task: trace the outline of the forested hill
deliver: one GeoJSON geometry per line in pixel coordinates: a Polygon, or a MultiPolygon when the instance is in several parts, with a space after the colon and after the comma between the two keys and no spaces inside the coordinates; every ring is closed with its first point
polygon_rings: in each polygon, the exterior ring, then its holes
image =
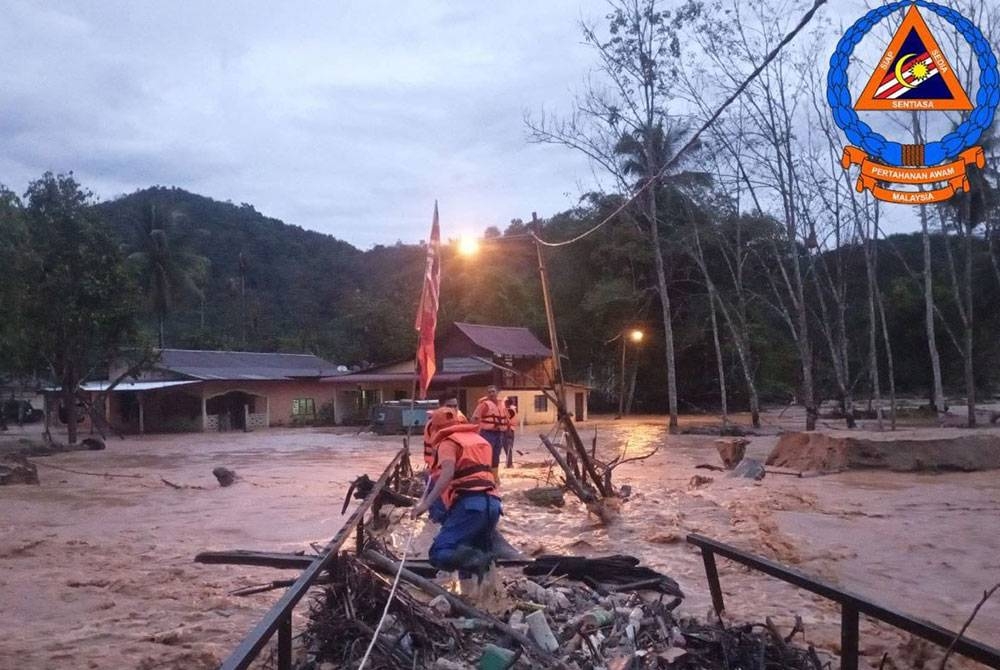
{"type": "Polygon", "coordinates": [[[364,286],[364,275],[360,272],[362,252],[348,243],[331,236],[304,229],[261,214],[252,205],[221,202],[176,188],[152,187],[97,206],[130,254],[145,249],[148,242],[146,223],[151,207],[156,209],[174,265],[179,273],[191,272],[189,258],[199,255],[208,261],[204,277],[193,276],[187,291],[183,282],[176,282],[169,296],[169,314],[165,321],[166,345],[179,347],[254,348],[282,350],[331,349],[330,325],[342,315],[341,308],[354,291],[364,286]]]}
{"type": "MultiPolygon", "coordinates": [[[[164,346],[174,347],[313,352],[339,364],[359,366],[412,357],[416,342],[413,321],[424,268],[425,248],[418,244],[379,246],[364,252],[341,240],[266,217],[249,205],[223,203],[178,189],[156,187],[96,206],[118,237],[146,300],[140,319],[150,334],[157,335],[157,290],[153,290],[151,264],[136,265],[136,256],[155,257],[155,239],[166,245],[171,281],[164,321],[164,346]]],[[[617,404],[621,355],[619,334],[625,328],[642,327],[649,335],[640,346],[630,346],[626,356],[637,409],[662,411],[666,394],[662,322],[649,241],[632,219],[625,217],[574,245],[547,250],[555,311],[568,377],[593,385],[596,400],[617,404]]],[[[863,400],[873,340],[880,358],[889,356],[884,343],[891,343],[897,392],[923,394],[928,387],[927,345],[922,338],[923,306],[921,236],[900,235],[878,242],[878,283],[885,299],[886,322],[870,337],[863,249],[856,241],[817,254],[798,247],[806,272],[818,394],[825,398],[838,397],[831,355],[836,336],[844,331],[849,380],[863,400]],[[843,283],[843,327],[838,326],[830,276],[843,283]]],[[[476,258],[462,258],[450,244],[443,247],[440,324],[456,320],[528,327],[547,341],[535,251],[518,220],[503,233],[493,228],[476,258]]],[[[687,409],[714,407],[718,397],[718,376],[705,283],[692,255],[691,222],[667,206],[670,215],[660,227],[667,270],[677,357],[678,389],[687,409]]],[[[770,257],[757,252],[747,256],[743,295],[748,346],[762,399],[788,402],[799,384],[795,348],[776,293],[781,278],[770,257]]],[[[734,249],[772,249],[784,230],[770,217],[714,213],[705,223],[705,260],[723,299],[742,305],[728,274],[727,255],[734,249]]],[[[1000,349],[995,333],[1000,326],[1000,311],[985,308],[1000,299],[987,244],[980,237],[972,242],[975,321],[976,378],[983,392],[991,390],[1000,349]]],[[[946,254],[944,234],[932,235],[934,291],[939,309],[939,346],[946,389],[961,388],[963,372],[951,268],[961,266],[962,252],[953,239],[955,259],[946,254]]],[[[595,200],[545,220],[543,236],[556,240],[573,238],[616,207],[616,199],[595,200]]],[[[728,324],[722,321],[720,339],[733,408],[745,405],[743,374],[728,324]]]]}

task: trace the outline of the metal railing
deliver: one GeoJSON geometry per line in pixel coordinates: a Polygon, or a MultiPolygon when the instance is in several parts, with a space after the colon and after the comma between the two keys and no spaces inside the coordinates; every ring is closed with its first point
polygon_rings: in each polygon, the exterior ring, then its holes
{"type": "Polygon", "coordinates": [[[732,546],[698,534],[689,534],[686,541],[700,548],[714,608],[720,616],[725,606],[714,556],[719,555],[841,604],[841,670],[858,670],[859,614],[863,614],[945,648],[951,646],[954,652],[992,668],[1000,669],[1000,650],[970,639],[931,623],[875,603],[868,599],[770,560],[749,553],[732,546]]]}
{"type": "Polygon", "coordinates": [[[298,578],[221,665],[219,670],[244,670],[254,661],[274,634],[278,632],[277,657],[277,670],[290,670],[292,666],[292,612],[298,603],[318,578],[330,565],[353,530],[357,528],[359,544],[363,537],[364,516],[391,479],[395,487],[399,485],[404,454],[408,452],[404,446],[395,456],[375,483],[371,491],[352,513],[341,528],[307,569],[302,572],[298,578]]]}

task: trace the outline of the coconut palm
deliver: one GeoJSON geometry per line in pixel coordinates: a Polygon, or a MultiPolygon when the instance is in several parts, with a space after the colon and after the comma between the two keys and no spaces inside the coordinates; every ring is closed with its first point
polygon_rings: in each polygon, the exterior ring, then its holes
{"type": "Polygon", "coordinates": [[[186,297],[203,299],[205,282],[208,274],[208,259],[195,253],[188,248],[177,226],[181,216],[178,212],[166,212],[161,206],[151,204],[144,207],[136,225],[137,235],[136,248],[128,257],[129,262],[137,272],[152,311],[157,320],[159,348],[165,347],[164,331],[165,321],[179,299],[186,297]]]}

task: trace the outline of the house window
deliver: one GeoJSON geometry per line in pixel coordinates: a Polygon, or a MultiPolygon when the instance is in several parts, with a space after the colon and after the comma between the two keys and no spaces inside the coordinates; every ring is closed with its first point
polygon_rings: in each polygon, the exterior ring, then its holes
{"type": "Polygon", "coordinates": [[[535,395],[534,398],[534,408],[535,412],[548,412],[548,398],[544,395],[535,395]]]}
{"type": "Polygon", "coordinates": [[[300,416],[315,416],[315,408],[314,399],[310,398],[301,398],[292,400],[292,415],[297,417],[300,416]]]}

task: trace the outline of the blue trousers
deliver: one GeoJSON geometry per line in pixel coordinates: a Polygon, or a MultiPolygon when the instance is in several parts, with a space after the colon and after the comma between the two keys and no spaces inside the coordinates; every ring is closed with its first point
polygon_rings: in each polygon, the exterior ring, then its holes
{"type": "Polygon", "coordinates": [[[454,570],[464,567],[467,561],[481,560],[490,556],[493,550],[493,538],[498,519],[502,512],[501,501],[494,496],[482,493],[462,494],[455,500],[429,550],[429,561],[435,567],[442,570],[454,570]]]}
{"type": "Polygon", "coordinates": [[[492,446],[492,468],[498,468],[500,463],[500,457],[505,441],[505,433],[500,431],[490,430],[481,430],[480,435],[492,446]]]}

